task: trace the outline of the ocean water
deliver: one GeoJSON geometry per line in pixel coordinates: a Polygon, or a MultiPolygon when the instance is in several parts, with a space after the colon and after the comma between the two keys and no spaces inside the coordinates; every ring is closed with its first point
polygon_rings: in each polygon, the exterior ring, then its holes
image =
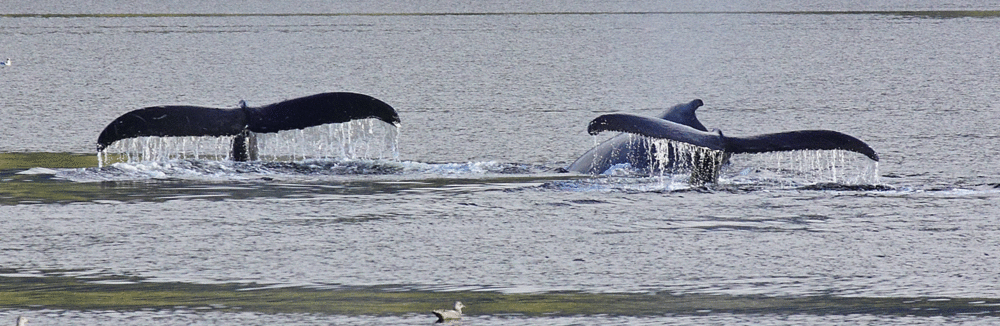
{"type": "Polygon", "coordinates": [[[913,2],[840,3],[482,2],[276,2],[209,5],[197,2],[78,5],[26,0],[0,9],[0,55],[14,64],[0,68],[0,240],[0,320],[28,316],[30,325],[371,324],[425,324],[435,322],[429,311],[466,303],[464,324],[996,324],[1000,300],[999,135],[995,125],[1000,82],[997,4],[913,2]],[[587,122],[611,111],[651,115],[697,97],[707,104],[697,112],[702,123],[732,136],[806,129],[833,129],[862,139],[880,153],[878,164],[857,153],[830,151],[735,155],[717,184],[691,186],[685,173],[645,176],[620,169],[598,177],[560,171],[609,134],[588,135],[587,122]],[[369,120],[262,136],[263,161],[229,162],[227,138],[144,138],[119,142],[112,155],[99,159],[94,151],[98,134],[114,118],[140,107],[180,104],[235,108],[241,99],[255,106],[332,90],[371,94],[395,107],[403,123],[398,129],[369,120]]]}

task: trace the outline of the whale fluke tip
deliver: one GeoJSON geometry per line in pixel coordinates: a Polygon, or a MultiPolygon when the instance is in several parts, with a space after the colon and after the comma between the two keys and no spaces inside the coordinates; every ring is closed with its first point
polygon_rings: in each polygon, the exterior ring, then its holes
{"type": "Polygon", "coordinates": [[[869,145],[857,138],[840,132],[828,130],[802,130],[759,135],[747,137],[726,137],[726,150],[735,153],[758,153],[780,151],[803,150],[844,150],[862,154],[874,161],[879,162],[879,156],[869,145]]]}

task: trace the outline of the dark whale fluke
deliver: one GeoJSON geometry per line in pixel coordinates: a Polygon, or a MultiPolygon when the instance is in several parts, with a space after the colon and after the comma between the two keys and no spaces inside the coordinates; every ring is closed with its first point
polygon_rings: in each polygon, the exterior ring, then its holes
{"type": "MultiPolygon", "coordinates": [[[[860,153],[875,161],[879,160],[877,153],[864,142],[854,137],[839,132],[827,130],[807,130],[776,133],[744,137],[732,137],[724,136],[721,131],[707,132],[694,115],[694,110],[703,104],[699,99],[689,103],[676,106],[657,118],[628,114],[609,114],[600,116],[591,121],[588,127],[588,132],[593,135],[606,131],[617,131],[654,138],[672,140],[710,149],[723,153],[717,157],[711,157],[713,162],[694,163],[692,178],[699,182],[714,182],[721,164],[730,153],[758,153],[778,151],[807,150],[845,150],[860,153]]],[[[642,169],[649,169],[650,161],[645,151],[649,151],[649,145],[639,140],[634,140],[623,134],[608,140],[587,152],[566,170],[594,174],[603,172],[613,164],[629,163],[642,169]]]]}
{"type": "Polygon", "coordinates": [[[809,150],[846,150],[863,154],[875,161],[879,160],[877,153],[863,141],[849,135],[829,130],[807,130],[783,132],[745,137],[732,137],[724,136],[721,131],[710,132],[702,131],[666,120],[630,114],[606,114],[592,120],[587,131],[593,135],[606,131],[617,131],[637,134],[649,137],[678,141],[729,153],[758,153],[778,151],[809,150]]]}
{"type": "Polygon", "coordinates": [[[268,133],[286,130],[299,129],[331,123],[341,123],[358,119],[375,118],[397,126],[400,120],[396,111],[389,104],[368,95],[344,92],[318,94],[289,100],[260,107],[247,107],[242,101],[240,108],[226,109],[192,106],[163,106],[149,107],[128,112],[111,122],[99,135],[97,143],[98,153],[117,140],[146,136],[235,136],[233,156],[235,160],[246,160],[255,157],[256,140],[252,133],[268,133]]]}

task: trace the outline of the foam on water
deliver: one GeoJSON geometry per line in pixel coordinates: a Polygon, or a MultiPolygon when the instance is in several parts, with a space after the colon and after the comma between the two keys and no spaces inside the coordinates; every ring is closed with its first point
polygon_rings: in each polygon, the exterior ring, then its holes
{"type": "Polygon", "coordinates": [[[76,182],[129,181],[159,179],[191,180],[200,181],[291,180],[343,180],[343,177],[365,176],[365,178],[408,179],[437,178],[443,177],[474,178],[518,174],[523,175],[551,171],[545,167],[489,161],[458,163],[429,163],[380,159],[355,159],[339,158],[273,162],[269,161],[239,162],[228,160],[194,159],[190,158],[155,161],[115,162],[100,168],[50,169],[39,168],[23,171],[25,175],[50,174],[57,178],[76,182]]]}

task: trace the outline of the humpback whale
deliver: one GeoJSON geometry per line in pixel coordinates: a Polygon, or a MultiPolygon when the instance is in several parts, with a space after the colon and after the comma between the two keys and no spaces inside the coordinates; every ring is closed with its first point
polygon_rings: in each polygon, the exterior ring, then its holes
{"type": "Polygon", "coordinates": [[[115,119],[99,134],[96,151],[100,152],[116,141],[129,138],[148,136],[234,136],[232,154],[233,159],[239,161],[256,160],[256,133],[271,133],[286,130],[299,129],[331,123],[341,123],[358,119],[375,118],[395,126],[401,124],[397,113],[389,104],[368,95],[346,92],[320,93],[258,107],[250,107],[242,100],[239,108],[228,109],[193,106],[154,106],[131,111],[115,119]]]}
{"type": "Polygon", "coordinates": [[[628,134],[675,141],[709,149],[711,153],[702,152],[694,153],[690,163],[692,183],[696,184],[716,182],[721,168],[731,154],[802,150],[845,150],[860,153],[875,161],[879,160],[877,153],[863,141],[849,135],[829,130],[804,130],[740,137],[727,137],[718,129],[709,132],[696,117],[695,110],[704,104],[699,98],[690,102],[674,106],[657,117],[651,117],[622,113],[601,115],[590,122],[587,132],[593,135],[606,131],[617,131],[623,133],[601,143],[584,154],[568,167],[569,171],[582,173],[599,174],[618,164],[628,164],[642,172],[653,173],[659,167],[675,163],[676,152],[670,150],[666,158],[672,162],[653,162],[655,155],[651,155],[649,141],[640,137],[633,137],[628,134]]]}

